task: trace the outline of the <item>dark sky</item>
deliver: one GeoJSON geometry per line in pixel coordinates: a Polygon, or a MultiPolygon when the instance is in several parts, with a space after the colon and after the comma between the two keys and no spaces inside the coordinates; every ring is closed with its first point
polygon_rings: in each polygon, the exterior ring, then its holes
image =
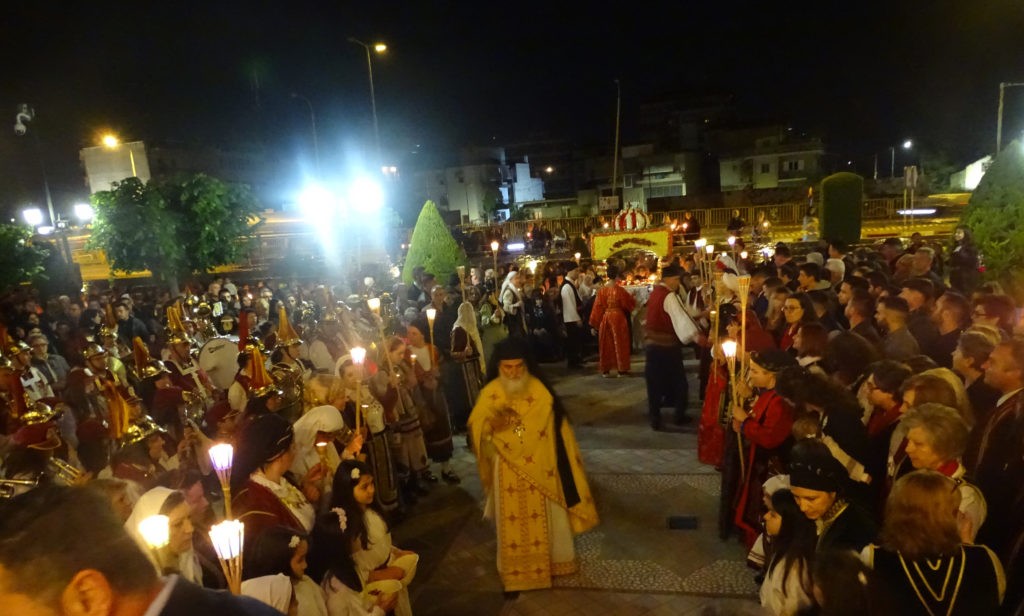
{"type": "MultiPolygon", "coordinates": [[[[546,136],[611,147],[616,77],[622,81],[625,139],[635,134],[639,101],[669,91],[734,93],[745,116],[778,120],[825,136],[830,149],[849,157],[868,157],[905,138],[964,162],[993,148],[998,82],[1024,80],[1024,3],[1014,0],[714,2],[707,0],[664,2],[436,2],[293,2],[93,2],[7,3],[0,27],[5,68],[0,77],[0,108],[11,110],[21,101],[33,103],[45,156],[61,200],[83,190],[76,149],[94,143],[101,131],[111,128],[127,139],[270,145],[289,159],[309,155],[309,117],[305,105],[288,97],[294,91],[309,97],[317,112],[322,154],[327,161],[346,159],[372,144],[365,54],[346,37],[386,41],[391,49],[373,65],[384,150],[406,152],[417,143],[426,156],[463,144],[546,136]]],[[[38,169],[27,139],[16,140],[7,129],[0,133],[0,207],[37,192],[38,169]]],[[[1024,90],[1008,91],[1006,136],[1016,136],[1024,126],[1024,90]]]]}

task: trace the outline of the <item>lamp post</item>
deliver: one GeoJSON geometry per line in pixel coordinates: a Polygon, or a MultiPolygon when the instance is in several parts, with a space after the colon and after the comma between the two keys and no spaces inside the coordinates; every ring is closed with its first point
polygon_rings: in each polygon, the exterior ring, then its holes
{"type": "Polygon", "coordinates": [[[301,100],[305,102],[309,110],[311,129],[313,141],[314,157],[317,174],[319,176],[321,171],[318,144],[318,134],[316,126],[316,120],[314,110],[310,100],[306,97],[293,91],[290,96],[292,98],[301,100]]]}
{"type": "Polygon", "coordinates": [[[999,85],[999,92],[997,118],[997,124],[996,147],[995,155],[997,156],[1001,151],[1004,102],[1004,93],[1006,88],[1011,87],[1024,87],[1024,82],[1001,82],[999,85]]]}
{"type": "MultiPolygon", "coordinates": [[[[121,144],[120,138],[112,134],[107,134],[102,137],[102,144],[106,149],[113,150],[118,149],[121,144]]],[[[133,177],[138,177],[137,170],[132,147],[128,144],[126,147],[128,151],[131,169],[133,177]]]]}
{"type": "MultiPolygon", "coordinates": [[[[890,177],[895,177],[895,154],[896,146],[894,145],[889,147],[891,158],[890,177]]],[[[913,148],[913,143],[911,139],[906,139],[902,144],[902,148],[905,150],[909,150],[913,148]]]]}
{"type": "Polygon", "coordinates": [[[377,151],[378,165],[381,161],[381,150],[380,145],[378,121],[375,100],[375,96],[373,76],[371,47],[376,53],[382,53],[386,51],[387,47],[384,43],[378,42],[371,46],[353,37],[348,37],[348,41],[364,48],[366,54],[368,73],[373,121],[376,150],[377,151]]]}
{"type": "Polygon", "coordinates": [[[494,239],[490,245],[492,251],[493,259],[493,265],[495,280],[495,289],[497,292],[497,279],[498,275],[497,260],[497,256],[500,245],[498,241],[494,239]]]}

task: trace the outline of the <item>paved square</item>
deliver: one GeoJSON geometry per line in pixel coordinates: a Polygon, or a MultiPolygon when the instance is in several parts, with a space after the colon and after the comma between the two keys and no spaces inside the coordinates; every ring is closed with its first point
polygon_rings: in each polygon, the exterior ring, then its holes
{"type": "MultiPolygon", "coordinates": [[[[453,466],[464,480],[460,486],[438,485],[415,509],[409,519],[394,530],[396,545],[422,554],[417,578],[410,588],[416,616],[525,615],[622,615],[699,614],[711,606],[723,613],[758,613],[753,573],[744,565],[745,551],[736,541],[720,542],[716,533],[719,474],[697,461],[695,431],[653,433],[647,425],[645,384],[641,377],[605,379],[589,371],[568,372],[560,366],[543,367],[565,403],[576,432],[602,520],[597,528],[575,538],[581,571],[573,575],[555,578],[555,588],[521,593],[517,598],[506,600],[495,566],[495,532],[492,523],[482,519],[482,494],[474,459],[459,436],[453,466]],[[668,515],[694,515],[699,522],[696,530],[668,530],[668,515]]],[[[695,362],[689,361],[686,368],[691,375],[691,417],[697,418],[695,362]]],[[[634,372],[642,374],[642,359],[634,357],[634,372]]]]}

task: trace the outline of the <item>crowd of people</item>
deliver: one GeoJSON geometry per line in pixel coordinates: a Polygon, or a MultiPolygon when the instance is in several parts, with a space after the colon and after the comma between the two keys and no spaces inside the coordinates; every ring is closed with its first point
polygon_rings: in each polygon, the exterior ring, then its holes
{"type": "MultiPolygon", "coordinates": [[[[1024,338],[1016,337],[1017,304],[994,284],[979,281],[977,254],[961,229],[948,262],[921,238],[850,250],[841,240],[794,248],[780,243],[763,263],[719,255],[714,278],[688,247],[661,263],[649,258],[595,264],[585,259],[465,270],[442,282],[421,267],[412,271],[413,283],[382,290],[371,277],[350,288],[298,283],[240,285],[218,278],[199,293],[101,291],[42,299],[26,286],[4,300],[0,377],[2,478],[0,509],[0,598],[35,572],[20,560],[21,533],[50,518],[53,505],[75,509],[62,533],[76,532],[90,515],[135,576],[97,566],[111,591],[214,605],[229,600],[203,591],[229,587],[206,530],[229,512],[246,526],[243,592],[282,612],[302,615],[411,614],[408,591],[419,556],[393,544],[390,529],[415,513],[418,500],[442,482],[457,486],[462,480],[450,464],[461,434],[477,458],[489,516],[498,530],[497,566],[507,592],[551,587],[551,578],[577,570],[571,536],[598,525],[597,511],[567,414],[535,361],[564,361],[572,376],[594,358],[601,376],[631,377],[635,348],[644,348],[650,426],[663,431],[662,408],[670,407],[677,427],[692,423],[684,356],[692,348],[699,362],[698,457],[722,472],[719,536],[743,541],[761,584],[761,602],[769,613],[1020,614],[1024,606],[1024,338]],[[138,531],[138,521],[157,514],[169,517],[168,545],[152,551],[138,531]],[[230,481],[222,487],[207,454],[216,442],[235,446],[230,481]],[[743,342],[733,370],[720,342],[743,342]]],[[[38,549],[44,566],[69,571],[64,554],[42,554],[59,535],[38,549]]],[[[77,579],[73,571],[38,592],[53,592],[77,579]]],[[[224,610],[256,605],[237,598],[224,610]]]]}
{"type": "MultiPolygon", "coordinates": [[[[759,571],[762,603],[770,613],[1019,614],[1024,610],[1024,419],[1024,345],[1015,302],[994,283],[981,283],[967,233],[959,228],[950,264],[936,258],[937,249],[918,239],[905,247],[898,238],[851,251],[842,241],[820,242],[797,260],[788,246],[777,245],[771,261],[754,265],[718,259],[719,289],[709,306],[717,306],[718,341],[746,341],[748,362],[730,370],[728,357],[705,336],[696,337],[705,368],[702,372],[703,407],[698,434],[699,459],[721,470],[720,536],[736,536],[750,549],[749,564],[759,571]],[[749,276],[749,298],[738,298],[739,276],[749,276]],[[836,563],[853,552],[859,558],[844,567],[836,563]],[[835,566],[848,572],[844,579],[826,568],[835,566]]],[[[707,318],[709,307],[693,306],[695,319],[707,318]]]]}

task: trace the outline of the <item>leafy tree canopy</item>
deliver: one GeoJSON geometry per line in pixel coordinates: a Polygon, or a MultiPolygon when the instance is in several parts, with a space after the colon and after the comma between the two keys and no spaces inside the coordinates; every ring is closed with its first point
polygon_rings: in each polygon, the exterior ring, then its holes
{"type": "Polygon", "coordinates": [[[48,255],[48,250],[32,243],[33,232],[29,227],[11,224],[0,224],[0,289],[5,289],[23,283],[32,281],[44,277],[44,262],[48,255]]]}
{"type": "Polygon", "coordinates": [[[456,267],[465,261],[465,257],[443,220],[433,201],[427,200],[424,205],[417,220],[412,236],[402,275],[403,282],[412,283],[412,272],[415,267],[422,266],[426,271],[435,275],[439,282],[446,283],[451,274],[456,271],[456,267]]]}
{"type": "Polygon", "coordinates": [[[260,224],[258,203],[248,188],[223,182],[202,173],[177,179],[152,181],[145,185],[134,177],[114,184],[111,190],[95,193],[92,198],[95,214],[89,247],[103,249],[113,270],[120,271],[149,270],[158,278],[176,288],[179,276],[208,271],[215,267],[238,262],[246,256],[255,232],[260,224]]]}
{"type": "Polygon", "coordinates": [[[1000,281],[1018,300],[1024,299],[1024,284],[1019,279],[1019,274],[1024,268],[1024,150],[1020,141],[1014,141],[999,154],[987,171],[972,196],[960,222],[972,231],[974,240],[983,257],[987,278],[1000,281]]]}

